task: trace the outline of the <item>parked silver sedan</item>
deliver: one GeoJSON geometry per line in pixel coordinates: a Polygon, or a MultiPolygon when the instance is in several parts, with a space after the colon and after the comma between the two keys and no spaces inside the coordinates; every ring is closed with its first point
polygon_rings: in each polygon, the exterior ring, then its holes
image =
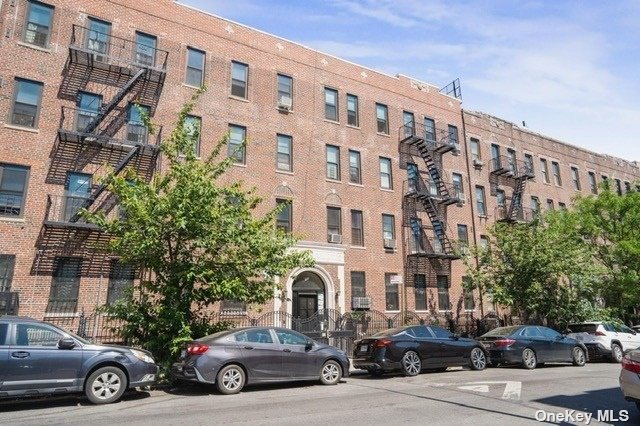
{"type": "Polygon", "coordinates": [[[640,350],[636,349],[631,351],[622,358],[622,369],[619,378],[620,386],[626,400],[635,402],[639,410],[640,408],[640,350]]]}
{"type": "Polygon", "coordinates": [[[236,394],[247,384],[305,380],[317,380],[326,385],[333,385],[349,374],[349,359],[345,352],[334,347],[316,342],[304,335],[286,328],[248,327],[221,332],[202,338],[188,344],[179,361],[173,365],[172,371],[175,379],[214,384],[222,394],[236,394]]]}

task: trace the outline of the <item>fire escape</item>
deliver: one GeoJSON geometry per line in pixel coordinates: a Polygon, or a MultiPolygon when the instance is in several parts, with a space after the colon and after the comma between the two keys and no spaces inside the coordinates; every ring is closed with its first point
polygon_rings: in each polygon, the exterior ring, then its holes
{"type": "Polygon", "coordinates": [[[448,206],[461,203],[464,198],[461,187],[443,181],[442,155],[458,149],[446,130],[434,128],[430,129],[411,121],[399,128],[400,167],[407,170],[408,179],[403,183],[403,239],[406,256],[405,271],[407,285],[413,286],[414,277],[418,274],[424,274],[428,286],[435,287],[436,275],[450,275],[451,261],[459,257],[448,235],[446,212],[448,206]],[[421,170],[418,163],[423,163],[427,168],[421,170]],[[419,157],[423,161],[415,161],[419,157]],[[428,220],[428,225],[422,222],[428,220]]]}
{"type": "Polygon", "coordinates": [[[535,177],[532,166],[525,162],[516,160],[515,156],[499,156],[491,160],[490,179],[492,194],[497,193],[497,188],[502,185],[513,187],[511,199],[508,205],[500,205],[496,207],[496,212],[495,216],[497,221],[514,222],[528,222],[532,220],[533,216],[533,210],[523,206],[523,197],[527,181],[535,177]]]}
{"type": "Polygon", "coordinates": [[[59,98],[73,102],[76,106],[63,106],[56,142],[50,155],[51,161],[46,179],[47,183],[64,185],[64,195],[49,194],[44,223],[38,241],[40,255],[36,257],[33,267],[35,273],[53,273],[56,267],[55,260],[58,256],[82,258],[82,275],[93,276],[102,272],[104,259],[95,254],[95,247],[109,238],[95,226],[83,220],[79,212],[83,209],[91,211],[103,210],[110,215],[117,215],[117,201],[104,184],[95,184],[101,178],[113,173],[117,175],[127,168],[132,168],[145,180],[151,179],[158,161],[161,129],[157,128],[153,134],[149,133],[143,117],[154,115],[166,76],[167,52],[145,44],[74,25],[61,85],[58,94],[59,98]]]}

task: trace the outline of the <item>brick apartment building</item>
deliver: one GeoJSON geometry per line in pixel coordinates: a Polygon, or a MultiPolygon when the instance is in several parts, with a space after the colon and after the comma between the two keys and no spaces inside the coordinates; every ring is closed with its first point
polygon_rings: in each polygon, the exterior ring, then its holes
{"type": "MultiPolygon", "coordinates": [[[[97,182],[100,175],[129,166],[148,177],[162,169],[157,136],[147,134],[133,103],[147,107],[154,121],[170,130],[179,110],[201,84],[207,86],[189,122],[201,126],[199,154],[206,157],[223,134],[230,132],[230,153],[238,159],[226,179],[241,179],[265,197],[263,211],[285,201],[291,206],[278,217],[278,225],[301,237],[300,248],[310,250],[318,264],[313,268],[293,271],[280,281],[282,290],[262,311],[281,311],[303,319],[322,309],[343,312],[365,307],[391,317],[407,310],[415,316],[481,316],[492,308],[489,302],[462,290],[464,267],[456,255],[456,245],[483,244],[489,226],[497,220],[529,220],[532,209],[568,207],[574,194],[596,192],[596,184],[607,177],[623,192],[640,176],[638,164],[577,148],[483,113],[464,111],[456,89],[450,95],[432,85],[404,76],[387,75],[168,0],[51,0],[47,2],[18,0],[0,2],[2,64],[0,70],[0,275],[0,292],[19,298],[19,313],[47,319],[76,317],[118,297],[134,280],[134,270],[92,250],[92,244],[108,237],[76,215],[80,207],[118,212],[113,199],[97,182]],[[246,138],[245,150],[233,149],[246,138]]],[[[220,313],[256,312],[231,301],[220,304],[220,313]]]]}

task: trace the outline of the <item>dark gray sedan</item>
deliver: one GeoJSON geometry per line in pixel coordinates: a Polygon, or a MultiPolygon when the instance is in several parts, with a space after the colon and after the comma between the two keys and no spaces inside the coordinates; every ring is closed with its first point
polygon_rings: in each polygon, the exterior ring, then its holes
{"type": "Polygon", "coordinates": [[[142,387],[155,383],[158,368],[148,351],[120,346],[96,345],[51,324],[24,317],[0,316],[0,397],[35,396],[73,392],[84,392],[90,401],[97,404],[116,402],[128,388],[142,387]]]}
{"type": "Polygon", "coordinates": [[[334,347],[316,342],[300,333],[285,328],[249,327],[220,332],[197,340],[188,344],[179,361],[173,365],[173,374],[177,379],[204,383],[215,384],[222,394],[236,394],[247,384],[305,380],[317,380],[326,385],[334,385],[349,374],[349,360],[346,353],[334,347]]]}

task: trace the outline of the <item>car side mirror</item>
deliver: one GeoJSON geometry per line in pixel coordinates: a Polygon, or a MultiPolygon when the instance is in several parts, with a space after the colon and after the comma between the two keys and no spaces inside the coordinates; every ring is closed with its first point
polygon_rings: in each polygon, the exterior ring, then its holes
{"type": "Polygon", "coordinates": [[[308,351],[312,349],[313,347],[313,341],[308,339],[305,345],[305,350],[308,351]]]}
{"type": "Polygon", "coordinates": [[[566,338],[566,336],[561,334],[562,335],[557,336],[556,339],[557,340],[562,340],[566,338]]]}
{"type": "Polygon", "coordinates": [[[74,339],[70,338],[63,338],[58,341],[57,345],[58,349],[73,349],[76,345],[76,343],[74,339]]]}

